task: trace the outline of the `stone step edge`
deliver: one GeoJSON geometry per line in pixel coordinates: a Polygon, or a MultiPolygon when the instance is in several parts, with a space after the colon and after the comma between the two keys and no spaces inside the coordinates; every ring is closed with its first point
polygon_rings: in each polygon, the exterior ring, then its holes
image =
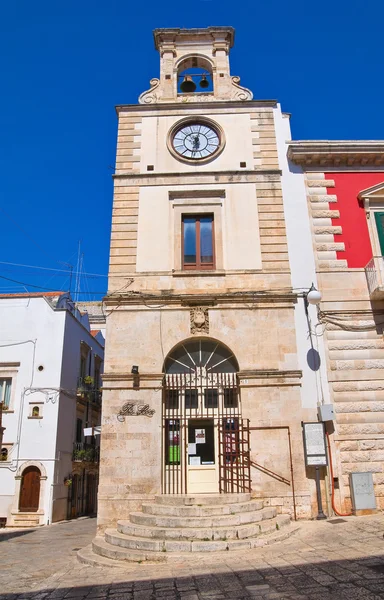
{"type": "MultiPolygon", "coordinates": [[[[202,527],[190,527],[186,526],[182,527],[171,527],[152,525],[137,524],[127,520],[119,520],[116,525],[124,527],[128,525],[136,528],[139,530],[152,530],[155,532],[161,530],[166,530],[178,532],[182,535],[182,533],[187,534],[187,530],[196,531],[203,534],[205,532],[211,531],[224,532],[230,529],[234,529],[244,531],[259,524],[264,523],[277,518],[276,511],[273,516],[264,516],[258,521],[233,525],[212,526],[202,527]]],[[[266,509],[261,509],[266,513],[272,509],[268,508],[266,509]]],[[[155,539],[164,539],[162,538],[158,538],[151,536],[155,539]]],[[[117,529],[121,534],[122,533],[117,527],[117,529]]],[[[128,534],[132,536],[136,534],[128,534]]],[[[142,536],[150,538],[149,536],[142,536]]]]}
{"type": "Polygon", "coordinates": [[[203,494],[199,495],[179,494],[176,495],[168,494],[155,495],[155,504],[161,505],[178,506],[196,506],[200,504],[207,506],[215,505],[215,500],[217,500],[217,506],[223,506],[230,504],[244,502],[251,500],[251,493],[245,492],[247,493],[221,494],[203,494]]]}
{"type": "Polygon", "coordinates": [[[76,555],[78,560],[81,564],[85,564],[94,567],[106,567],[121,568],[121,561],[114,559],[110,559],[100,555],[94,553],[92,549],[92,543],[91,543],[78,551],[76,555]]]}
{"type": "MultiPolygon", "coordinates": [[[[263,532],[262,530],[256,535],[247,538],[224,540],[199,540],[177,539],[164,539],[144,537],[124,534],[112,529],[106,529],[105,534],[106,538],[124,541],[143,545],[143,549],[130,547],[106,541],[110,546],[120,548],[127,550],[137,550],[141,552],[148,552],[152,555],[160,554],[185,552],[189,553],[202,552],[216,552],[240,549],[248,549],[255,547],[254,542],[261,537],[265,537],[278,530],[263,532]],[[159,547],[162,542],[163,550],[159,547]],[[153,549],[157,544],[158,549],[153,549]],[[184,548],[189,545],[190,549],[184,548]],[[200,550],[195,548],[201,548],[200,550]]],[[[277,519],[271,519],[271,526],[276,525],[277,519]]],[[[279,528],[289,524],[289,522],[279,524],[279,528]]]]}
{"type": "MultiPolygon", "coordinates": [[[[249,549],[250,550],[282,542],[294,535],[300,530],[300,526],[296,523],[284,531],[280,530],[269,534],[265,534],[258,537],[249,539],[252,543],[249,549]]],[[[170,553],[165,553],[167,562],[179,562],[183,559],[197,558],[202,555],[206,556],[206,552],[178,552],[180,553],[168,552],[170,553]]],[[[216,560],[220,560],[221,556],[224,559],[228,557],[228,550],[223,551],[217,551],[212,553],[216,560]]],[[[241,549],[228,549],[232,553],[242,553],[245,551],[241,549]]]]}
{"type": "Polygon", "coordinates": [[[105,538],[100,536],[93,539],[91,546],[93,556],[100,556],[106,559],[119,562],[121,564],[122,562],[133,563],[151,562],[155,563],[164,562],[165,558],[164,553],[144,549],[144,550],[132,548],[128,548],[111,544],[104,539],[105,538]],[[115,557],[111,558],[102,553],[104,552],[109,553],[113,553],[115,557]]]}
{"type": "MultiPolygon", "coordinates": [[[[249,524],[253,524],[263,520],[263,516],[258,518],[264,509],[260,509],[255,511],[248,511],[240,513],[219,515],[214,515],[205,517],[195,516],[184,516],[156,515],[140,512],[131,512],[128,519],[124,520],[120,520],[116,523],[127,523],[136,524],[148,527],[154,527],[175,529],[200,528],[190,523],[199,522],[202,528],[232,527],[249,524]],[[155,521],[163,521],[172,520],[176,525],[161,525],[155,521]],[[222,525],[215,525],[211,521],[222,521],[222,525]],[[239,519],[239,522],[231,524],[231,521],[239,519]],[[245,520],[240,521],[241,518],[245,520]]],[[[277,515],[275,510],[273,517],[277,515]]]]}
{"type": "MultiPolygon", "coordinates": [[[[95,554],[92,550],[92,544],[90,544],[77,552],[77,557],[80,563],[89,565],[95,567],[108,567],[121,568],[125,566],[130,566],[130,561],[125,560],[110,559],[98,554],[95,554]]],[[[300,529],[300,525],[294,522],[291,527],[285,531],[281,531],[258,538],[254,540],[253,549],[282,542],[297,533],[300,529]]],[[[180,562],[181,559],[186,559],[190,561],[193,559],[198,559],[203,553],[205,557],[207,553],[195,552],[182,552],[178,553],[164,553],[162,560],[165,562],[180,562]]],[[[214,553],[215,561],[221,557],[228,557],[228,551],[214,553]]],[[[232,550],[232,552],[243,552],[243,550],[232,550]]],[[[147,560],[143,563],[146,565],[152,562],[147,560]]],[[[131,561],[134,563],[140,561],[131,561]]]]}
{"type": "MultiPolygon", "coordinates": [[[[232,513],[225,513],[219,512],[226,509],[238,507],[242,508],[245,506],[250,510],[245,510],[242,512],[250,512],[254,510],[256,504],[261,504],[262,506],[255,510],[262,510],[262,508],[270,508],[263,506],[263,499],[252,499],[245,502],[237,502],[219,505],[174,505],[160,504],[153,502],[146,502],[142,504],[144,514],[148,514],[160,516],[174,516],[171,514],[168,515],[162,512],[158,513],[144,510],[149,509],[155,510],[160,507],[162,508],[166,507],[172,510],[176,508],[181,510],[185,509],[186,514],[189,510],[187,509],[196,508],[203,510],[207,508],[211,510],[218,510],[217,514],[211,514],[205,516],[224,516],[232,513]]],[[[238,514],[239,511],[234,511],[234,514],[238,514]]]]}

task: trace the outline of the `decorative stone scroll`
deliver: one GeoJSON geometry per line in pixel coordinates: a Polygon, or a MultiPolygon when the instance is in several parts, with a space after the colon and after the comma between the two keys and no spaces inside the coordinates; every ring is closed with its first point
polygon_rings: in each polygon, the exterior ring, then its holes
{"type": "Polygon", "coordinates": [[[124,422],[126,416],[143,416],[152,417],[156,410],[150,408],[149,404],[140,404],[136,402],[128,402],[123,405],[118,414],[117,418],[120,422],[124,422]]]}
{"type": "Polygon", "coordinates": [[[146,104],[157,103],[158,101],[158,96],[155,92],[155,91],[159,86],[161,81],[157,78],[152,78],[150,81],[150,89],[144,92],[140,95],[138,100],[140,104],[146,104]]]}
{"type": "Polygon", "coordinates": [[[192,334],[209,333],[209,313],[207,307],[193,307],[190,311],[190,329],[192,334]]]}

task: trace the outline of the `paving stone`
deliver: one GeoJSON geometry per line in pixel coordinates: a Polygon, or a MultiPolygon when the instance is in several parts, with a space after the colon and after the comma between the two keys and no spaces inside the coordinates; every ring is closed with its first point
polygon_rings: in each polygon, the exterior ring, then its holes
{"type": "Polygon", "coordinates": [[[122,600],[275,600],[378,600],[384,598],[384,574],[379,568],[384,565],[383,550],[384,517],[379,516],[349,520],[333,527],[331,538],[329,524],[325,522],[302,523],[296,535],[273,546],[201,556],[196,553],[193,557],[178,557],[161,565],[124,563],[115,568],[95,567],[78,564],[73,548],[88,545],[94,535],[95,520],[75,521],[36,530],[32,535],[3,540],[4,556],[0,573],[0,590],[5,591],[0,600],[122,600]],[[36,564],[42,564],[43,568],[36,569],[36,564]]]}

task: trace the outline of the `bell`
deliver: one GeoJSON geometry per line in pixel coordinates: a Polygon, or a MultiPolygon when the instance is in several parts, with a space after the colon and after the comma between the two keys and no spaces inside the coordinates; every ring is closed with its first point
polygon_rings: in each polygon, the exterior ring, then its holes
{"type": "Polygon", "coordinates": [[[202,77],[200,81],[200,87],[205,89],[209,87],[209,82],[204,74],[202,77]]]}
{"type": "Polygon", "coordinates": [[[191,76],[185,76],[183,81],[180,86],[181,91],[184,93],[193,93],[196,89],[196,85],[191,76]]]}

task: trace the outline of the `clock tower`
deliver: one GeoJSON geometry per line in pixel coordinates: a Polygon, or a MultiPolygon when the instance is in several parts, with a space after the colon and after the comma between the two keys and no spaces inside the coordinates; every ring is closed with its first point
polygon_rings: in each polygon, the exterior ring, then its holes
{"type": "Polygon", "coordinates": [[[154,42],[160,56],[160,74],[139,97],[139,104],[117,106],[118,129],[108,293],[105,299],[107,322],[105,370],[103,381],[103,412],[98,521],[99,531],[113,526],[159,494],[163,497],[253,494],[285,513],[310,516],[309,494],[302,455],[301,421],[314,416],[302,407],[293,310],[298,297],[293,293],[288,258],[276,129],[284,117],[275,101],[253,99],[252,91],[240,85],[240,78],[230,74],[229,54],[235,40],[232,27],[211,27],[204,29],[155,29],[154,42]],[[293,464],[300,502],[284,482],[290,480],[293,464]],[[256,465],[284,474],[280,480],[263,474],[256,465]]]}

